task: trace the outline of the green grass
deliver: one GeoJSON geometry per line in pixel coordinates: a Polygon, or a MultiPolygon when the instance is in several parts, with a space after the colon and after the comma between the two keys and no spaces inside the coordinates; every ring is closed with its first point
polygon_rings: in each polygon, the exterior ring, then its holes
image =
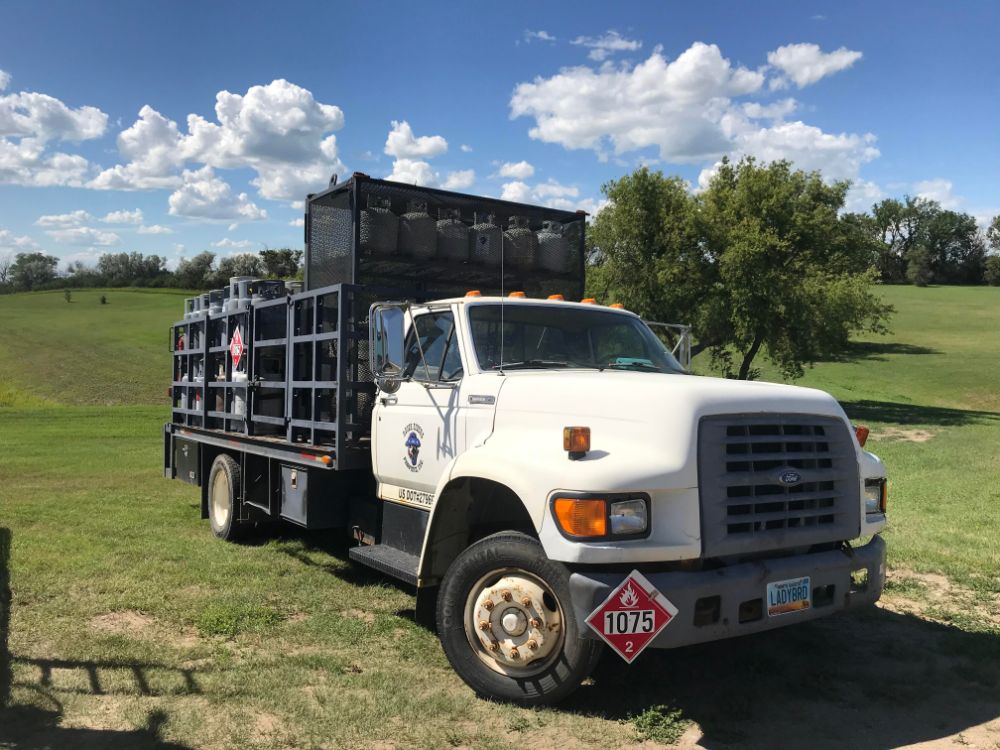
{"type": "Polygon", "coordinates": [[[8,567],[13,594],[6,650],[0,638],[0,705],[9,684],[10,708],[0,710],[0,747],[149,746],[162,740],[174,747],[597,748],[670,745],[694,725],[710,747],[794,747],[809,739],[823,747],[888,747],[962,735],[980,746],[991,747],[984,725],[1000,715],[999,483],[1000,373],[1000,289],[885,289],[898,310],[892,338],[859,344],[847,357],[811,369],[802,383],[828,389],[843,400],[853,417],[875,428],[870,447],[885,459],[890,473],[890,607],[836,617],[767,635],[669,652],[646,652],[631,668],[606,658],[590,683],[562,708],[529,711],[477,700],[451,671],[433,634],[414,622],[411,592],[349,563],[341,540],[288,530],[238,546],[216,542],[199,516],[197,490],[162,478],[161,424],[166,420],[167,327],[181,309],[182,292],[107,290],[110,306],[98,306],[99,291],[74,292],[71,305],[58,293],[0,297],[0,318],[17,334],[0,338],[0,603],[8,567]],[[912,442],[914,429],[931,433],[926,442],[912,442]],[[927,573],[947,575],[945,591],[927,573]],[[918,611],[891,606],[895,596],[918,611]]]}
{"type": "Polygon", "coordinates": [[[169,325],[183,316],[183,299],[192,293],[178,290],[88,289],[73,291],[71,303],[65,301],[62,290],[0,296],[0,320],[3,332],[0,338],[0,407],[34,407],[49,403],[72,404],[162,404],[170,365],[168,350],[169,325]],[[101,295],[106,295],[109,304],[99,305],[101,295]]]}

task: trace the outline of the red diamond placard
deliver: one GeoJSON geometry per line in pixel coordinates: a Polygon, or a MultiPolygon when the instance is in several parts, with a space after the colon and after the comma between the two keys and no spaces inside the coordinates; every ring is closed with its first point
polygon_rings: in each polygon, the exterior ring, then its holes
{"type": "Polygon", "coordinates": [[[653,587],[651,583],[638,571],[634,570],[628,576],[587,619],[587,624],[628,663],[632,663],[664,627],[671,622],[678,612],[677,608],[653,587]]]}
{"type": "Polygon", "coordinates": [[[240,361],[245,350],[240,327],[237,327],[231,339],[229,350],[234,368],[238,367],[240,361]]]}

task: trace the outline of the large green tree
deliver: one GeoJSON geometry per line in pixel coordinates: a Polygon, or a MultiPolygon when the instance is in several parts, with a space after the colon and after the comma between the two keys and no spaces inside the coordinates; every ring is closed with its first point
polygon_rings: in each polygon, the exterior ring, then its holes
{"type": "Polygon", "coordinates": [[[848,183],[827,184],[818,174],[793,170],[786,161],[762,164],[748,158],[734,164],[724,160],[703,192],[693,196],[683,181],[643,168],[603,187],[610,204],[595,219],[589,235],[592,292],[620,301],[646,318],[690,322],[698,340],[693,351],[710,350],[714,364],[730,377],[755,378],[754,360],[763,353],[788,377],[801,376],[804,366],[846,347],[851,334],[863,331],[884,331],[890,310],[873,292],[878,249],[871,226],[856,216],[841,216],[848,183]]]}
{"type": "Polygon", "coordinates": [[[21,290],[33,290],[55,279],[58,259],[40,252],[20,253],[16,255],[14,261],[9,270],[9,274],[14,287],[21,290]]]}

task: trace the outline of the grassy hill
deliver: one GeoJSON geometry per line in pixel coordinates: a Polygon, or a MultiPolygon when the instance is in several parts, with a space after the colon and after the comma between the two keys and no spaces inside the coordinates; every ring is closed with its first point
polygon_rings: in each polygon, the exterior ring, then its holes
{"type": "Polygon", "coordinates": [[[344,542],[290,530],[241,546],[217,543],[199,517],[197,490],[162,478],[161,424],[167,416],[168,325],[180,315],[184,292],[144,290],[77,290],[68,305],[60,292],[0,296],[0,622],[0,746],[45,746],[216,747],[624,748],[643,738],[701,744],[715,748],[800,746],[804,736],[789,727],[809,727],[805,739],[818,747],[888,747],[933,741],[989,747],[995,745],[1000,663],[1000,289],[889,287],[884,296],[898,309],[889,337],[856,342],[848,354],[810,369],[800,384],[824,388],[842,400],[854,420],[874,427],[869,447],[886,461],[890,475],[890,584],[881,607],[759,637],[671,652],[647,652],[628,670],[606,659],[591,685],[564,707],[532,711],[477,701],[450,670],[433,634],[413,622],[411,592],[347,562],[344,542]],[[14,601],[6,627],[2,591],[8,570],[14,601]]]}
{"type": "Polygon", "coordinates": [[[182,317],[184,297],[192,294],[177,290],[89,289],[73,291],[71,303],[65,301],[62,290],[0,296],[0,407],[49,403],[68,404],[153,404],[165,402],[164,393],[170,369],[167,326],[182,317]],[[100,305],[100,296],[105,295],[109,304],[100,305]]]}

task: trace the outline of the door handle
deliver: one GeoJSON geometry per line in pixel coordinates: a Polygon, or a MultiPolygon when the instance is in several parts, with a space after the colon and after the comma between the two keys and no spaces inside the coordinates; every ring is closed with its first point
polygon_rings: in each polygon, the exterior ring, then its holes
{"type": "Polygon", "coordinates": [[[398,399],[396,396],[381,396],[380,400],[383,406],[393,405],[397,403],[398,399]]]}

